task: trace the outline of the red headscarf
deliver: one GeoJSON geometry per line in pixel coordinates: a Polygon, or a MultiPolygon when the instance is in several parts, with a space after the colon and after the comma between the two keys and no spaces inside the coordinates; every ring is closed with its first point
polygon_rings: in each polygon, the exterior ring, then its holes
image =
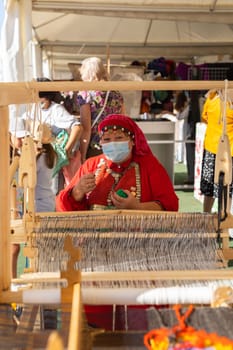
{"type": "Polygon", "coordinates": [[[142,131],[134,121],[133,119],[127,116],[119,114],[112,114],[108,116],[98,125],[98,129],[99,133],[104,131],[104,128],[109,126],[113,127],[115,126],[124,128],[131,132],[134,136],[134,140],[135,144],[133,150],[133,154],[136,155],[140,156],[144,156],[148,154],[152,154],[152,152],[148,144],[144,134],[142,131]]]}

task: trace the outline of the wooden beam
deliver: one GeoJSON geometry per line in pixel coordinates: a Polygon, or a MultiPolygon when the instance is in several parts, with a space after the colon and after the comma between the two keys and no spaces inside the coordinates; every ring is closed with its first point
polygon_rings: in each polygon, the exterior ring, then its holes
{"type": "Polygon", "coordinates": [[[171,270],[147,271],[121,271],[115,272],[111,271],[109,272],[105,271],[101,272],[96,271],[94,272],[82,272],[82,282],[91,281],[120,281],[129,280],[133,281],[148,280],[191,280],[195,281],[202,280],[222,280],[233,279],[233,270],[227,269],[217,269],[215,270],[171,270]]]}
{"type": "MultiPolygon", "coordinates": [[[[191,81],[175,81],[166,80],[162,81],[95,81],[91,82],[71,81],[47,82],[34,82],[4,83],[0,83],[0,106],[6,106],[10,104],[17,104],[32,103],[38,101],[38,91],[67,91],[90,90],[101,90],[106,91],[110,90],[131,91],[154,90],[199,90],[220,89],[224,89],[225,85],[224,81],[199,81],[195,80],[191,81]]],[[[229,81],[228,88],[233,88],[233,81],[229,81]]]]}

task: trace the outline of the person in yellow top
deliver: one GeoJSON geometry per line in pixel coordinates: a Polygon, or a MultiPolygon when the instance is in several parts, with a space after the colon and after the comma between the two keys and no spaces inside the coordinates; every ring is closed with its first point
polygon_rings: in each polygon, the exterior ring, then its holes
{"type": "MultiPolygon", "coordinates": [[[[203,107],[202,116],[202,121],[206,123],[207,125],[204,142],[204,148],[202,164],[202,168],[200,188],[201,192],[204,196],[203,211],[206,212],[211,212],[214,201],[218,196],[218,185],[214,183],[215,167],[215,163],[216,155],[220,138],[223,132],[223,124],[222,119],[223,107],[223,103],[218,92],[213,90],[208,92],[206,100],[203,107]]],[[[228,102],[226,108],[226,129],[230,144],[231,151],[231,155],[233,158],[233,110],[228,102]]],[[[232,192],[232,183],[230,186],[230,196],[232,192]]]]}
{"type": "MultiPolygon", "coordinates": [[[[219,141],[221,134],[222,136],[223,130],[222,115],[223,111],[221,105],[221,101],[219,95],[217,91],[209,91],[207,98],[203,107],[202,118],[203,122],[207,123],[207,126],[204,143],[204,148],[208,151],[212,153],[216,154],[219,141]]],[[[226,111],[226,118],[227,133],[231,146],[231,153],[233,157],[233,109],[230,108],[229,104],[227,104],[226,111]]]]}

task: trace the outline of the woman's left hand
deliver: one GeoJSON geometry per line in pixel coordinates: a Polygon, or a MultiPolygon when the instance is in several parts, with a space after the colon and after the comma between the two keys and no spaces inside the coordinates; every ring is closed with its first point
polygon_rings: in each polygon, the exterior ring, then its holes
{"type": "Polygon", "coordinates": [[[134,194],[127,190],[124,190],[124,191],[127,195],[126,199],[120,196],[115,192],[112,192],[111,196],[111,200],[114,206],[119,209],[133,209],[135,210],[140,209],[140,203],[138,199],[136,198],[134,194]]]}

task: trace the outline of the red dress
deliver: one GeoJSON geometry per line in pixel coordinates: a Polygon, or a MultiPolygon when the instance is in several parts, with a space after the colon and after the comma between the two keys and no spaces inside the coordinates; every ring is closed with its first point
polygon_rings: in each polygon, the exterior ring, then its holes
{"type": "MultiPolygon", "coordinates": [[[[57,211],[71,211],[90,210],[94,205],[103,206],[107,206],[109,192],[113,189],[127,189],[130,191],[134,189],[139,200],[143,202],[158,201],[166,211],[178,211],[178,199],[175,193],[171,182],[164,168],[152,154],[153,153],[149,153],[143,156],[134,155],[132,159],[120,165],[115,164],[106,159],[104,155],[100,155],[89,159],[82,165],[70,183],[57,197],[57,211]],[[76,202],[70,194],[70,191],[79,180],[82,175],[92,172],[96,174],[96,188],[90,193],[80,202],[76,202]]],[[[114,318],[115,330],[124,330],[126,326],[126,315],[127,313],[127,328],[130,330],[147,330],[146,311],[147,305],[128,306],[126,313],[124,305],[117,305],[115,309],[110,305],[84,305],[87,321],[92,326],[112,331],[113,321],[114,318]]]]}
{"type": "Polygon", "coordinates": [[[98,156],[88,159],[80,168],[68,186],[58,194],[56,202],[56,207],[57,211],[69,211],[90,210],[94,205],[107,206],[108,202],[108,196],[111,190],[126,189],[131,191],[135,188],[137,196],[141,202],[147,202],[154,201],[159,202],[166,211],[178,211],[178,200],[169,177],[166,171],[156,158],[151,154],[143,156],[135,156],[130,160],[120,165],[110,162],[103,154],[98,156]],[[70,191],[83,175],[88,173],[94,173],[96,176],[96,188],[90,193],[80,202],[75,201],[70,195],[70,191]]]}

